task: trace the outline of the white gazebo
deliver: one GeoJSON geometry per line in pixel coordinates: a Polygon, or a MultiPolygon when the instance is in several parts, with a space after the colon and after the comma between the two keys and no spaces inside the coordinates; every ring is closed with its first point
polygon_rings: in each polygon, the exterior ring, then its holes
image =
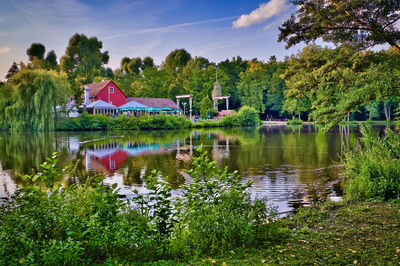
{"type": "Polygon", "coordinates": [[[118,112],[118,107],[115,106],[109,103],[105,102],[101,100],[99,100],[89,104],[84,108],[88,109],[92,109],[92,113],[95,114],[112,115],[116,115],[118,112]]]}
{"type": "MultiPolygon", "coordinates": [[[[193,95],[191,94],[187,94],[189,95],[178,95],[176,96],[177,104],[177,105],[179,109],[180,99],[185,98],[189,98],[189,111],[190,119],[192,119],[192,107],[193,95]]],[[[185,114],[184,115],[185,117],[185,114]]]]}

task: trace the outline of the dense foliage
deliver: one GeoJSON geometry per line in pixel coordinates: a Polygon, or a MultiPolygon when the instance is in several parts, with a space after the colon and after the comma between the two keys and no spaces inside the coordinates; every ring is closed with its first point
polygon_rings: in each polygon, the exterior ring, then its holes
{"type": "Polygon", "coordinates": [[[297,8],[296,13],[291,16],[280,28],[280,32],[279,41],[283,41],[287,42],[287,48],[301,42],[313,42],[318,38],[335,43],[351,43],[360,47],[367,48],[379,44],[389,44],[400,53],[400,47],[398,43],[400,39],[400,31],[396,24],[400,19],[400,2],[396,0],[345,0],[337,1],[333,0],[329,1],[313,0],[290,0],[297,8]]]}
{"type": "MultiPolygon", "coordinates": [[[[69,264],[73,265],[85,263],[122,263],[155,260],[162,258],[178,258],[195,254],[204,255],[226,252],[239,248],[261,247],[270,243],[269,235],[277,233],[277,228],[266,220],[273,218],[274,212],[261,201],[251,201],[248,189],[250,183],[243,185],[237,173],[228,173],[226,169],[222,170],[215,169],[215,162],[209,161],[207,154],[198,149],[200,156],[193,159],[193,170],[188,172],[193,178],[191,185],[183,187],[178,198],[172,197],[171,189],[161,178],[156,171],[146,179],[147,195],[135,195],[131,202],[119,199],[117,185],[109,186],[103,185],[101,177],[86,178],[86,182],[82,182],[62,187],[58,181],[63,174],[57,167],[57,153],[42,164],[42,172],[29,176],[24,176],[25,186],[17,191],[12,199],[0,205],[0,264],[69,264]]],[[[70,175],[74,173],[71,167],[70,175]]]]}
{"type": "Polygon", "coordinates": [[[56,129],[66,131],[93,130],[144,130],[167,129],[178,129],[194,127],[196,128],[207,127],[254,127],[258,125],[259,120],[257,111],[253,108],[244,106],[238,112],[234,112],[230,115],[223,117],[220,121],[206,120],[194,123],[182,116],[178,117],[169,115],[157,115],[153,116],[149,115],[145,115],[137,117],[133,116],[129,117],[122,115],[115,118],[98,115],[90,115],[86,112],[77,118],[60,118],[57,123],[56,129]]]}
{"type": "Polygon", "coordinates": [[[159,115],[155,116],[145,115],[138,117],[133,116],[127,117],[124,115],[114,118],[98,115],[90,115],[86,112],[77,118],[67,118],[60,120],[57,126],[57,130],[73,131],[82,130],[118,130],[161,129],[174,129],[189,128],[191,124],[190,120],[183,117],[179,117],[166,115],[159,115]]]}
{"type": "Polygon", "coordinates": [[[56,106],[63,102],[63,96],[67,87],[65,77],[53,71],[37,70],[32,70],[24,69],[13,76],[11,83],[0,88],[3,94],[0,100],[0,117],[3,118],[0,122],[0,128],[5,129],[9,129],[18,131],[39,130],[53,130],[55,127],[55,120],[57,116],[57,111],[56,106]]]}
{"type": "MultiPolygon", "coordinates": [[[[6,76],[7,82],[0,85],[1,94],[0,101],[1,129],[38,130],[36,126],[9,126],[14,122],[1,111],[14,103],[20,88],[27,85],[16,73],[39,70],[50,71],[54,80],[67,80],[66,89],[59,90],[58,97],[55,101],[62,108],[69,101],[69,97],[74,96],[76,105],[80,104],[82,92],[81,85],[105,79],[112,79],[128,97],[167,97],[175,100],[176,95],[193,94],[192,113],[197,117],[212,118],[213,112],[211,97],[216,83],[221,96],[230,96],[229,109],[238,111],[240,107],[245,105],[255,108],[262,120],[285,119],[295,116],[303,120],[310,120],[332,126],[343,120],[392,120],[400,85],[397,74],[400,70],[400,57],[395,48],[379,51],[368,51],[350,42],[338,43],[335,48],[321,47],[311,43],[298,53],[279,61],[272,55],[267,62],[258,59],[244,60],[238,56],[215,64],[204,57],[193,56],[184,49],[177,49],[168,54],[162,64],[156,66],[152,57],[122,57],[120,68],[113,70],[104,66],[108,62],[109,56],[107,51],[102,51],[102,42],[95,37],[88,37],[83,34],[75,34],[69,41],[67,48],[58,65],[56,53],[52,50],[45,55],[46,48],[40,43],[34,43],[27,49],[28,63],[21,62],[12,64],[6,76]]],[[[339,13],[350,5],[347,1],[337,6],[338,10],[334,11],[335,3],[329,3],[320,14],[313,9],[323,3],[313,1],[292,1],[300,6],[299,14],[315,19],[324,12],[332,12],[339,17],[339,13]]],[[[391,3],[386,11],[379,9],[388,2],[377,3],[373,1],[371,5],[378,5],[376,12],[385,12],[389,14],[388,20],[395,21],[399,14],[391,12],[398,7],[391,3]]],[[[29,101],[25,100],[18,105],[16,112],[31,110],[29,101]]],[[[46,97],[52,97],[50,91],[35,97],[43,97],[40,101],[50,106],[46,97]]],[[[27,112],[24,120],[35,120],[35,112],[27,112]]],[[[363,9],[366,2],[361,0],[356,2],[354,7],[363,9]]],[[[47,110],[45,115],[52,125],[58,113],[53,111],[53,118],[49,118],[47,110]]],[[[225,101],[218,101],[219,110],[225,109],[225,101]]],[[[208,126],[216,126],[216,122],[201,122],[208,126]]],[[[52,126],[40,126],[41,129],[51,129],[52,126]]],[[[231,121],[227,124],[234,125],[238,121],[231,121]]],[[[391,24],[384,30],[390,30],[391,24]]],[[[168,128],[177,128],[168,124],[168,128]]],[[[13,117],[20,120],[22,116],[13,117]]],[[[95,127],[107,128],[103,125],[95,127]]],[[[182,99],[181,104],[187,101],[182,99]]],[[[361,38],[360,42],[366,41],[361,38]]]]}
{"type": "Polygon", "coordinates": [[[346,184],[345,190],[347,199],[354,201],[377,200],[383,200],[400,199],[400,135],[395,131],[387,129],[385,137],[373,136],[369,134],[365,127],[363,130],[363,136],[355,149],[346,153],[344,157],[345,167],[344,173],[346,184]]]}

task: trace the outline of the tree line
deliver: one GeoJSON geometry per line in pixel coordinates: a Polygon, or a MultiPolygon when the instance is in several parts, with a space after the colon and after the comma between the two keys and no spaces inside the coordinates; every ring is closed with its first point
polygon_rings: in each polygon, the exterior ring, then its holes
{"type": "Polygon", "coordinates": [[[42,43],[34,43],[27,49],[28,63],[13,63],[6,76],[7,82],[1,84],[0,108],[1,128],[26,129],[51,129],[52,125],[37,120],[47,121],[57,110],[56,106],[63,105],[68,97],[73,96],[80,101],[82,92],[80,85],[111,78],[128,97],[166,97],[174,99],[177,94],[194,94],[193,110],[202,116],[212,108],[211,96],[215,86],[219,87],[222,95],[230,96],[230,108],[236,110],[245,105],[256,108],[263,119],[278,119],[295,117],[332,125],[343,119],[382,119],[391,120],[397,103],[396,97],[399,93],[400,52],[399,48],[400,30],[394,25],[400,20],[400,4],[396,1],[337,1],[293,0],[293,4],[298,6],[297,10],[280,28],[279,41],[283,41],[290,47],[301,42],[309,43],[304,49],[279,61],[273,55],[266,62],[258,59],[245,60],[238,56],[216,63],[206,58],[192,55],[184,49],[177,49],[169,53],[160,65],[156,65],[151,57],[123,57],[117,70],[106,67],[109,60],[109,52],[102,50],[102,42],[95,37],[88,37],[83,34],[75,34],[70,39],[64,55],[58,60],[54,51],[47,52],[42,43]],[[334,46],[323,47],[314,43],[320,37],[326,42],[333,42],[334,46]],[[377,51],[368,48],[382,44],[388,44],[390,48],[377,51]],[[40,99],[52,95],[47,99],[40,99]]]}

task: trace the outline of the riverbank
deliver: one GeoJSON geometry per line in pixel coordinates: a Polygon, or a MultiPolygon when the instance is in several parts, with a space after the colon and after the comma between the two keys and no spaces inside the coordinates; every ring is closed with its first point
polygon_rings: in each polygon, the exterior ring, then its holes
{"type": "MultiPolygon", "coordinates": [[[[387,121],[350,121],[349,125],[351,126],[368,125],[375,125],[373,126],[382,125],[386,125],[391,123],[393,122],[387,121]]],[[[263,125],[266,126],[283,126],[287,125],[287,121],[262,121],[263,125]]],[[[316,123],[312,122],[304,121],[303,120],[302,125],[313,125],[316,123]]],[[[343,125],[347,125],[347,123],[343,123],[343,125]]]]}
{"type": "Polygon", "coordinates": [[[235,250],[221,257],[195,259],[188,261],[160,261],[154,264],[174,265],[178,264],[185,265],[191,264],[200,265],[274,265],[278,264],[301,265],[330,265],[334,264],[341,265],[357,264],[362,265],[383,265],[400,263],[400,203],[366,203],[348,204],[341,202],[330,202],[323,205],[305,208],[291,218],[286,218],[280,221],[282,227],[286,232],[286,238],[266,249],[246,250],[235,250]]]}

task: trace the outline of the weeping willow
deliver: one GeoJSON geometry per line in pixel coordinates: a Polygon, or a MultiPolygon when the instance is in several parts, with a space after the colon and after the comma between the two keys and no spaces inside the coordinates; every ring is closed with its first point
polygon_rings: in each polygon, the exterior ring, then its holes
{"type": "Polygon", "coordinates": [[[53,130],[55,127],[55,118],[57,114],[56,106],[64,101],[63,97],[67,84],[63,75],[53,71],[37,70],[29,70],[27,69],[20,72],[15,75],[11,84],[12,90],[11,96],[6,103],[4,118],[3,127],[7,127],[13,131],[40,131],[53,130]]]}

